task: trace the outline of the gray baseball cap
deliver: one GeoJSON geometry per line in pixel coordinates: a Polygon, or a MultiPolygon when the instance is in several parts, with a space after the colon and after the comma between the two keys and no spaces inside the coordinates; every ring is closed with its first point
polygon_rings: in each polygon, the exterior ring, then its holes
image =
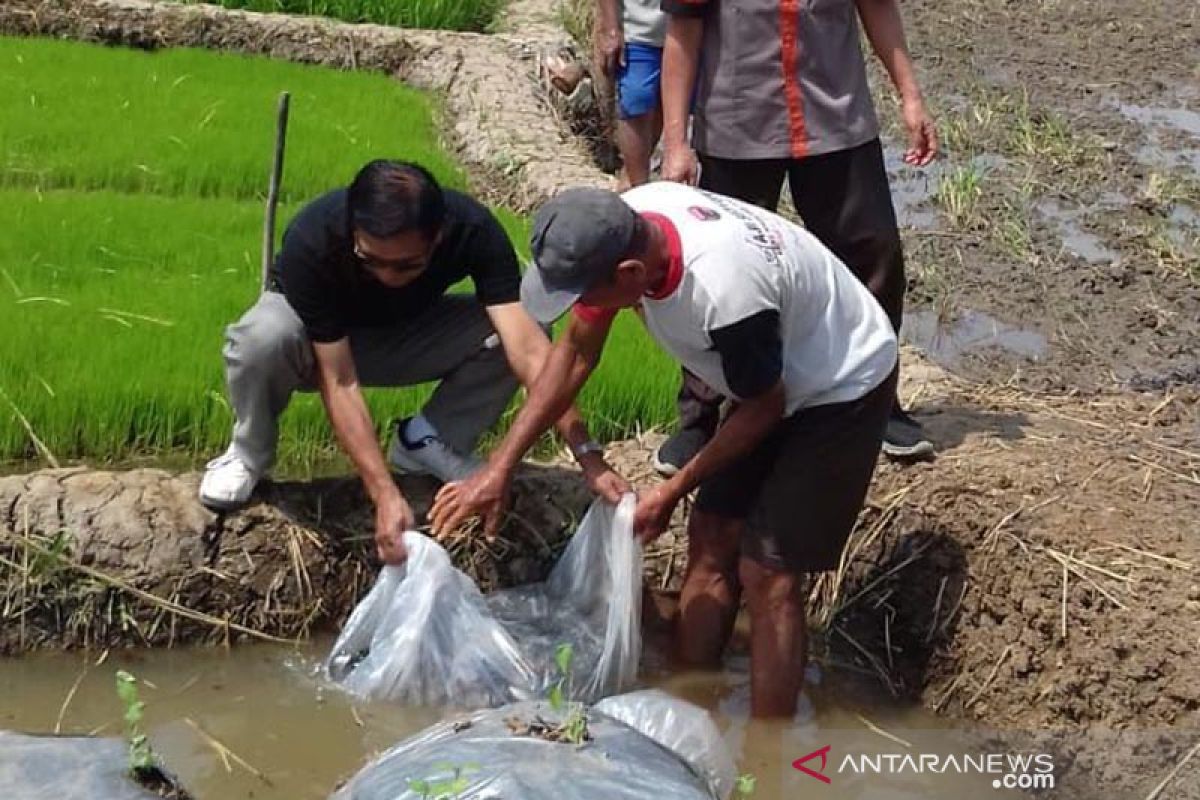
{"type": "Polygon", "coordinates": [[[541,207],[535,216],[530,244],[535,265],[526,270],[521,287],[521,302],[528,312],[541,323],[552,322],[568,310],[587,289],[610,279],[614,268],[627,253],[636,229],[637,214],[617,193],[594,188],[573,188],[562,192],[541,207]]]}

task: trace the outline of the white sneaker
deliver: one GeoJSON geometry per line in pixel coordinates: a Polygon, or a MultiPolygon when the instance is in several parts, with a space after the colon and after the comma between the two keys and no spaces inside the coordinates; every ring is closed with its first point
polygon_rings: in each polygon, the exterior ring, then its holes
{"type": "Polygon", "coordinates": [[[200,500],[204,505],[221,510],[230,509],[246,504],[259,478],[236,454],[231,446],[224,454],[208,463],[199,491],[200,500]]]}
{"type": "Polygon", "coordinates": [[[482,466],[482,461],[474,456],[460,454],[439,438],[435,436],[427,436],[415,445],[408,445],[400,432],[408,420],[398,420],[393,426],[392,440],[388,453],[389,462],[402,474],[423,474],[432,475],[443,482],[450,482],[464,479],[482,466]]]}

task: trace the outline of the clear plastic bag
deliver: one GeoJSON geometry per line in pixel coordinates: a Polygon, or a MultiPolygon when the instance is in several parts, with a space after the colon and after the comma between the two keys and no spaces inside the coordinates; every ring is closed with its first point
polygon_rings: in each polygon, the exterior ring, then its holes
{"type": "Polygon", "coordinates": [[[594,705],[594,710],[626,724],[670,750],[690,765],[695,772],[703,777],[715,796],[725,798],[732,794],[737,778],[736,767],[718,728],[704,709],[672,697],[663,691],[654,689],[638,691],[604,699],[594,705]]]}
{"type": "Polygon", "coordinates": [[[635,680],[640,655],[641,548],[632,532],[634,495],[627,495],[616,508],[599,500],[591,506],[546,583],[501,591],[485,597],[466,575],[454,568],[447,553],[434,541],[413,531],[404,534],[410,557],[402,567],[384,567],[373,589],[352,613],[325,664],[326,676],[350,692],[363,697],[424,705],[488,706],[542,696],[560,678],[554,656],[558,644],[571,644],[573,655],[570,678],[563,687],[565,696],[589,702],[627,687],[635,680]]]}
{"type": "MultiPolygon", "coordinates": [[[[698,764],[596,707],[586,710],[590,739],[580,744],[556,742],[514,733],[510,721],[543,720],[552,726],[561,723],[565,712],[555,712],[547,703],[527,701],[440,723],[395,746],[366,767],[336,792],[331,800],[413,800],[443,796],[464,800],[725,800],[728,794],[718,794],[708,776],[725,769],[723,764],[705,762],[712,753],[691,752],[698,764]]],[[[696,740],[720,741],[714,724],[703,710],[659,693],[640,693],[606,699],[607,710],[653,725],[644,715],[650,710],[704,729],[695,732],[696,740]]],[[[722,783],[733,786],[732,765],[722,783]]]]}

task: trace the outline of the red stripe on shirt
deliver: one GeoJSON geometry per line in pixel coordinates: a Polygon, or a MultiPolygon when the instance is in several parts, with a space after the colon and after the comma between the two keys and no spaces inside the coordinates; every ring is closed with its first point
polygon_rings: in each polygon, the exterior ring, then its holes
{"type": "MultiPolygon", "coordinates": [[[[655,291],[645,293],[647,298],[658,300],[665,299],[675,292],[682,281],[683,273],[682,245],[678,230],[668,217],[654,212],[643,212],[641,216],[662,231],[667,239],[669,255],[667,266],[667,273],[662,283],[655,291]]],[[[618,309],[597,308],[577,300],[572,309],[573,315],[583,321],[594,324],[604,320],[612,320],[618,309]]]]}
{"type": "Polygon", "coordinates": [[[800,10],[800,0],[780,0],[781,62],[784,89],[788,110],[789,134],[791,153],[794,158],[804,158],[808,151],[808,140],[803,109],[803,99],[798,77],[800,10]]]}
{"type": "Polygon", "coordinates": [[[656,290],[645,295],[651,299],[662,300],[674,293],[682,281],[683,273],[682,247],[679,233],[675,225],[666,216],[652,212],[643,212],[641,216],[645,219],[658,227],[666,235],[669,253],[667,272],[662,284],[656,290]]]}

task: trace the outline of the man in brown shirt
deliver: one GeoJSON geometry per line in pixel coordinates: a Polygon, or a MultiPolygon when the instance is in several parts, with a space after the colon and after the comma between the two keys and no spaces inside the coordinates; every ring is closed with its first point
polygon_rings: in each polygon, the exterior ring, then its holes
{"type": "MultiPolygon", "coordinates": [[[[661,0],[669,16],[663,68],[664,179],[696,183],[703,188],[775,210],[786,175],[795,205],[806,226],[868,286],[899,331],[905,284],[903,258],[859,36],[859,20],[900,95],[909,144],[903,160],[919,167],[932,162],[938,148],[936,129],[926,109],[907,48],[896,0],[661,0]],[[694,85],[695,99],[692,143],[687,141],[687,122],[694,85]]],[[[721,397],[687,374],[680,398],[681,430],[660,448],[655,460],[660,471],[670,475],[688,461],[715,430],[721,397]]],[[[918,424],[896,404],[889,423],[883,451],[895,457],[919,457],[933,453],[918,424]]]]}

